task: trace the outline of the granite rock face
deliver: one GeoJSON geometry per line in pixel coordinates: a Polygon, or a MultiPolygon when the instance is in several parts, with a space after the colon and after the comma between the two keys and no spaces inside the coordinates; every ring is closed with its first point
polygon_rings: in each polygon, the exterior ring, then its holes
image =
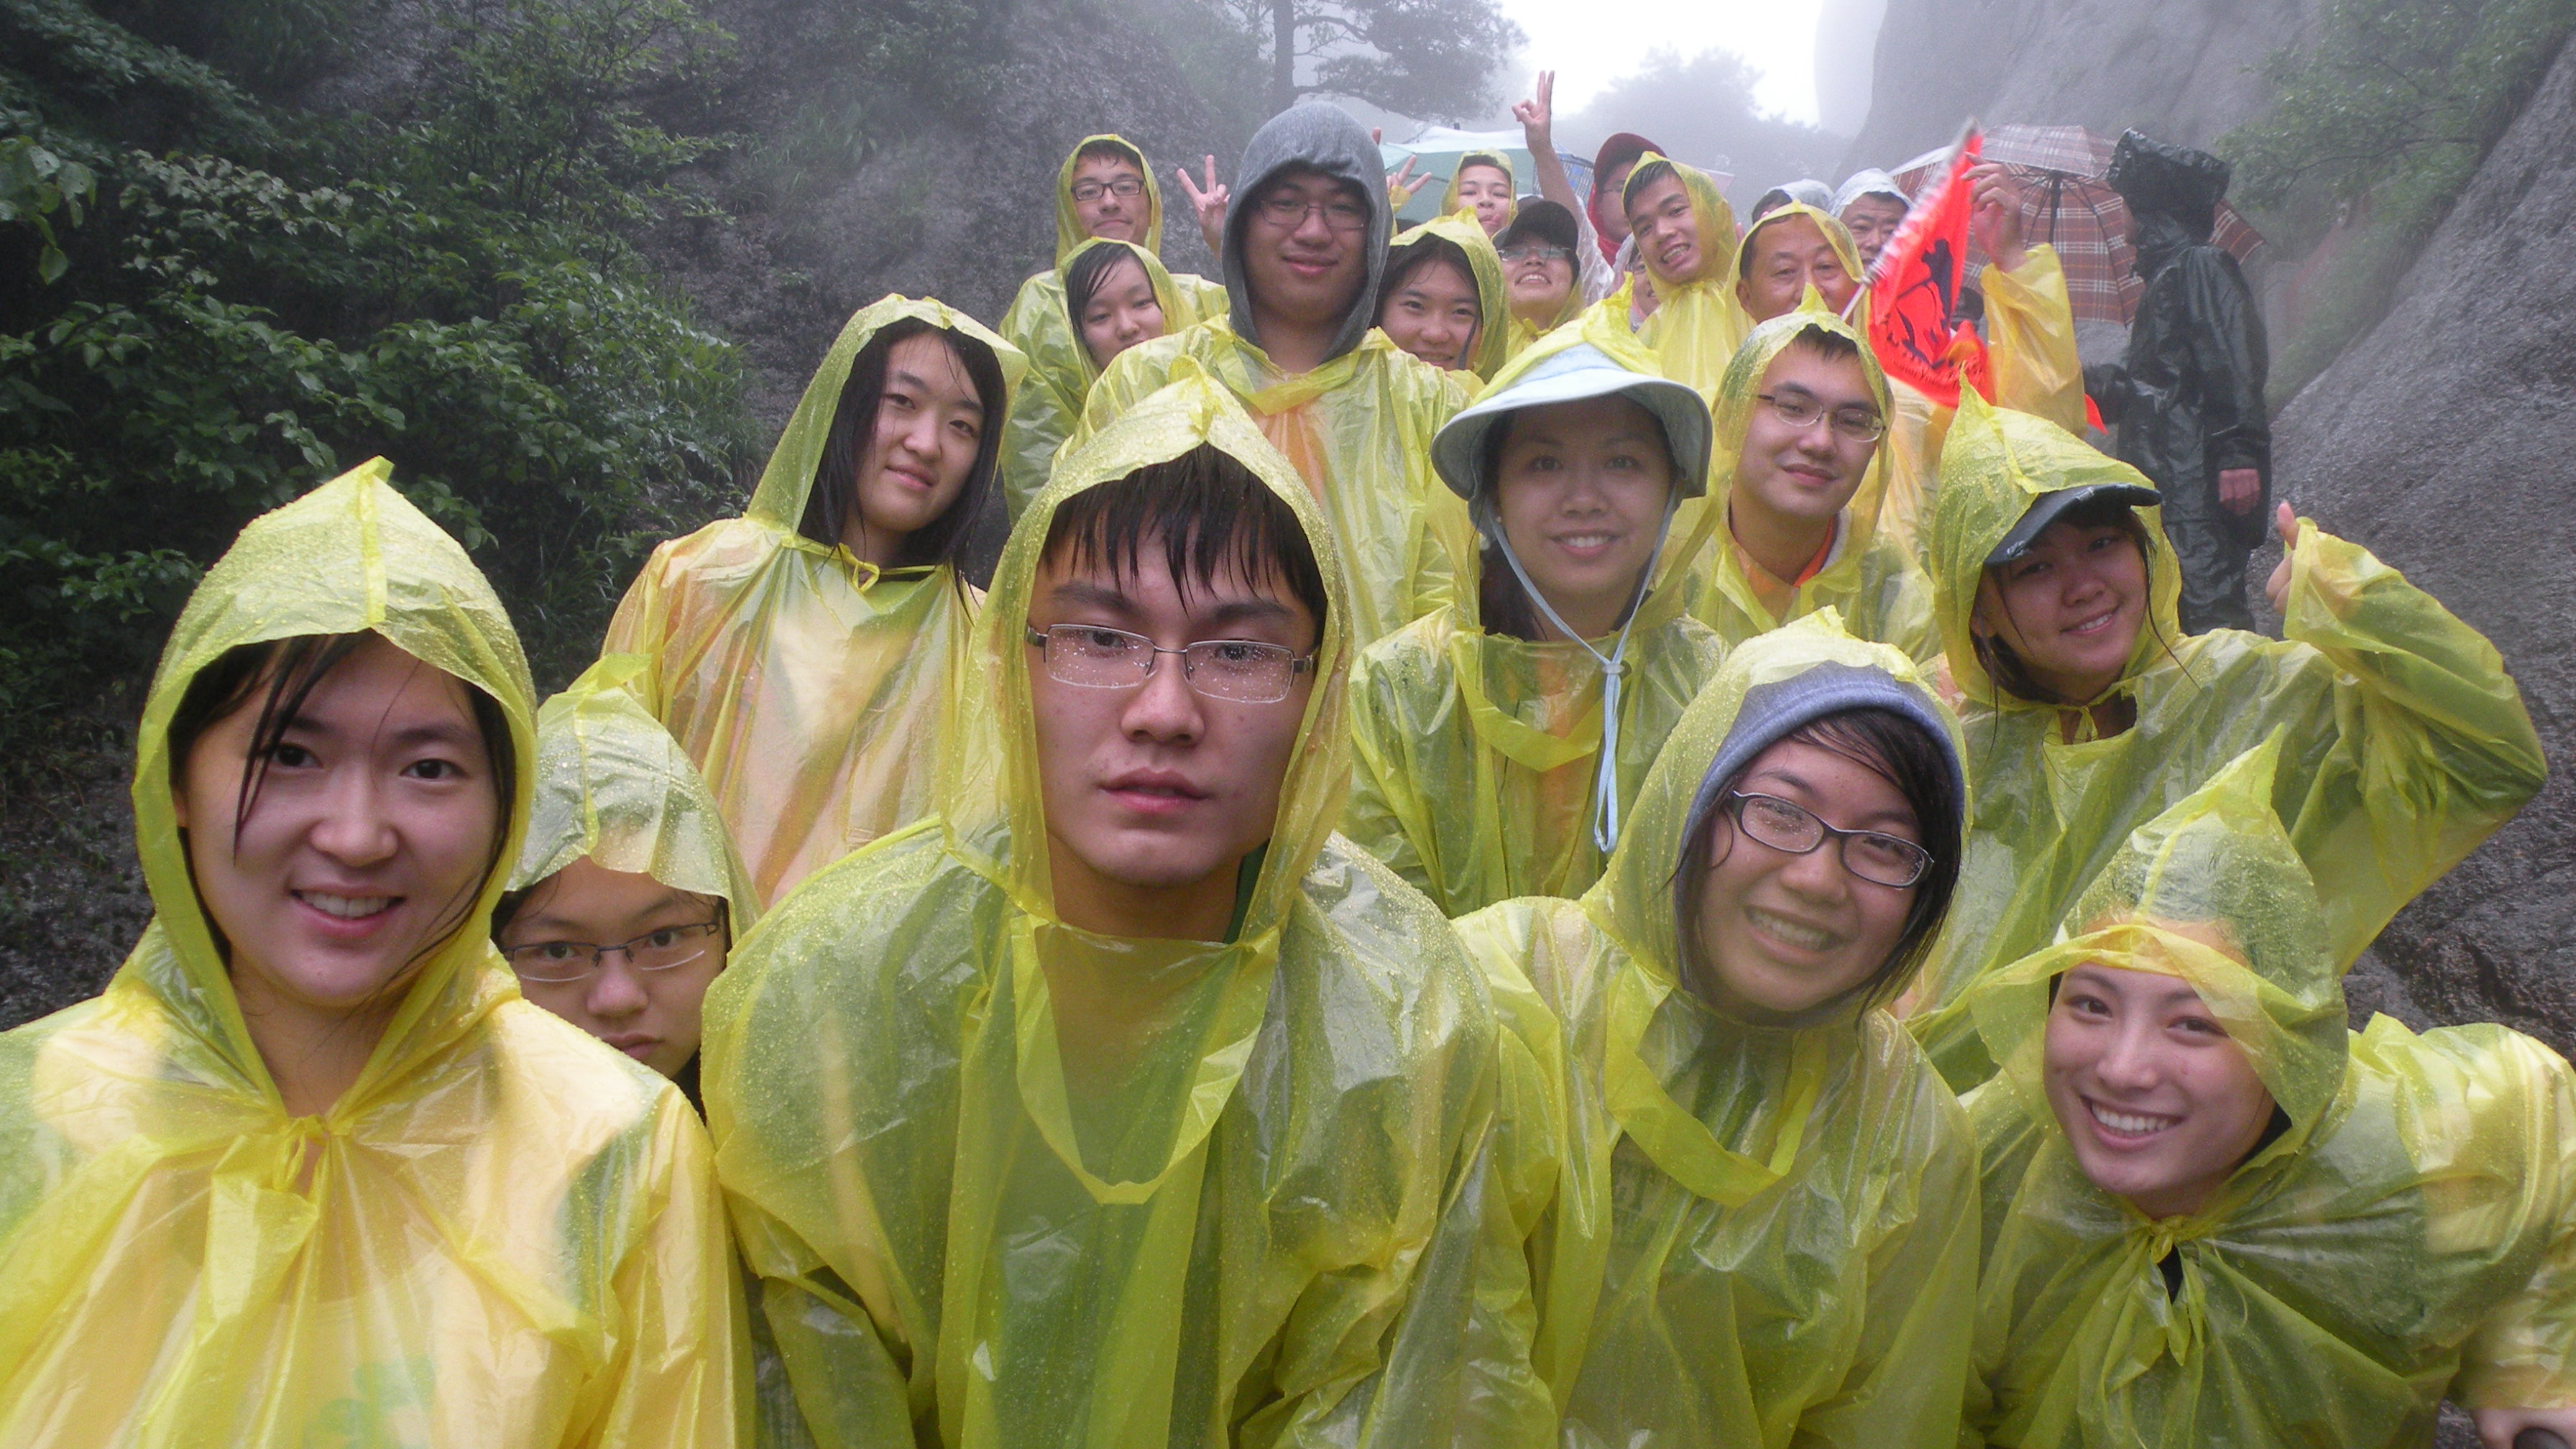
{"type": "Polygon", "coordinates": [[[2576,309],[2576,46],[2565,51],[2398,288],[2389,315],[2284,408],[2275,425],[2278,494],[2330,530],[2363,543],[2496,642],[2521,689],[2553,765],[2550,782],[2523,814],[2405,911],[2382,934],[2373,952],[2430,1021],[2500,1020],[2569,1052],[2576,1044],[2576,791],[2567,767],[2576,754],[2576,356],[2562,329],[2576,309]]]}
{"type": "Polygon", "coordinates": [[[1971,116],[1990,124],[2080,124],[2111,136],[2132,125],[2163,139],[2203,148],[2265,107],[2271,95],[2262,67],[2273,52],[2303,44],[2317,0],[1890,0],[1877,34],[1875,80],[1870,115],[1846,156],[1844,169],[1892,165],[1952,140],[1971,116]]]}

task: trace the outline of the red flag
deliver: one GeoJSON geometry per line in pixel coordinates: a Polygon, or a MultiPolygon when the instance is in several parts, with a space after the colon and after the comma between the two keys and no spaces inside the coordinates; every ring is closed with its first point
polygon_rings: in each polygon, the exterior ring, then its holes
{"type": "Polygon", "coordinates": [[[1957,302],[1965,277],[1973,192],[1965,174],[1980,162],[1981,136],[1972,128],[1963,137],[1949,164],[1908,214],[1895,236],[1885,245],[1869,276],[1869,336],[1884,372],[1911,385],[1942,406],[1956,407],[1962,380],[1991,400],[1993,390],[1984,343],[1974,328],[1955,322],[1957,302]]]}

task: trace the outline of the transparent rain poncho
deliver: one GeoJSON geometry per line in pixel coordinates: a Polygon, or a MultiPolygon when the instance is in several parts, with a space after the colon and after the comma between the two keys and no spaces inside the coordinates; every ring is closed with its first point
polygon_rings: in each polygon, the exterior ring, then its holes
{"type": "Polygon", "coordinates": [[[942,754],[947,811],[823,870],[766,919],[707,997],[706,1087],[721,1176],[808,1425],[823,1446],[1390,1445],[1545,1442],[1546,1396],[1526,1365],[1529,1293],[1519,1241],[1545,1187],[1544,1171],[1498,1179],[1495,1123],[1512,1064],[1483,981],[1435,910],[1333,831],[1349,773],[1343,700],[1351,633],[1331,532],[1294,471],[1221,389],[1196,378],[1142,400],[1064,463],[1012,533],[978,632],[975,668],[985,702],[942,754]],[[1313,545],[1331,600],[1273,837],[1258,856],[1231,943],[1104,938],[1056,920],[1024,639],[1031,592],[1051,519],[1065,498],[1207,445],[1237,459],[1291,505],[1313,545]]]}
{"type": "MultiPolygon", "coordinates": [[[[1533,641],[1485,631],[1477,605],[1480,564],[1462,591],[1466,602],[1430,614],[1363,651],[1351,678],[1354,788],[1340,829],[1454,916],[1522,895],[1577,896],[1597,879],[1609,850],[1602,844],[1605,657],[1618,659],[1622,672],[1610,778],[1620,799],[1631,799],[1673,725],[1723,658],[1723,646],[1709,630],[1682,612],[1679,586],[1706,540],[1707,511],[1693,508],[1687,529],[1677,516],[1656,559],[1648,590],[1619,639],[1533,641]]],[[[1534,369],[1572,348],[1585,346],[1640,377],[1660,378],[1652,358],[1619,325],[1588,321],[1558,331],[1514,359],[1478,401],[1505,400],[1534,369]]],[[[1705,430],[1675,450],[1683,469],[1704,450],[1705,430]]],[[[1677,504],[1693,481],[1676,479],[1677,504]]]]}
{"type": "Polygon", "coordinates": [[[1723,520],[1755,409],[1769,406],[1758,398],[1767,369],[1800,333],[1815,327],[1852,342],[1883,416],[1892,418],[1887,380],[1865,339],[1855,328],[1828,312],[1800,309],[1758,325],[1735,354],[1715,390],[1710,506],[1721,514],[1705,562],[1691,576],[1690,611],[1732,645],[1829,606],[1838,611],[1848,631],[1863,639],[1894,645],[1927,666],[1940,655],[1929,582],[1905,548],[1879,534],[1869,494],[1891,460],[1891,447],[1883,439],[1867,475],[1842,515],[1841,532],[1824,567],[1795,587],[1785,616],[1775,617],[1752,583],[1733,533],[1723,520]]]}
{"type": "Polygon", "coordinates": [[[1066,273],[1090,238],[1084,230],[1071,193],[1077,162],[1085,148],[1100,144],[1124,150],[1142,175],[1144,214],[1133,247],[1141,254],[1165,314],[1167,332],[1176,332],[1204,318],[1225,315],[1226,299],[1222,284],[1189,273],[1173,274],[1164,269],[1158,256],[1164,218],[1161,191],[1152,167],[1139,149],[1119,135],[1098,133],[1078,141],[1061,165],[1055,187],[1055,246],[1053,266],[1027,277],[995,329],[1028,359],[1028,375],[1014,393],[1010,424],[999,465],[1006,503],[1013,518],[1045,484],[1056,451],[1080,415],[1086,390],[1097,375],[1067,309],[1066,273]]]}
{"type": "Polygon", "coordinates": [[[1443,215],[1455,214],[1466,208],[1469,212],[1471,224],[1475,224],[1471,205],[1460,196],[1460,181],[1467,168],[1476,164],[1501,170],[1514,197],[1506,206],[1504,221],[1505,226],[1518,214],[1518,195],[1514,167],[1509,156],[1495,151],[1471,150],[1460,155],[1445,186],[1440,209],[1443,215]]]}
{"type": "Polygon", "coordinates": [[[138,735],[135,838],[157,914],[103,995],[0,1036],[0,1443],[53,1445],[220,1444],[732,1445],[750,1412],[739,1290],[703,1132],[677,1088],[521,998],[486,929],[505,880],[496,870],[454,935],[414,972],[385,1034],[354,1083],[321,1115],[291,1119],[243,1017],[174,818],[168,726],[191,680],[235,646],[306,635],[369,631],[491,696],[509,721],[521,785],[510,810],[513,848],[528,817],[534,749],[529,675],[502,606],[461,548],[394,491],[378,459],[251,523],[194,592],[163,653],[138,735]]]}
{"type": "Polygon", "coordinates": [[[1470,211],[1439,216],[1395,236],[1390,244],[1390,272],[1396,256],[1409,247],[1435,240],[1450,243],[1467,259],[1478,296],[1479,324],[1461,372],[1472,374],[1470,389],[1494,377],[1512,352],[1512,321],[1499,254],[1470,211]]]}
{"type": "Polygon", "coordinates": [[[2149,610],[2125,675],[2092,705],[2124,698],[2136,711],[2132,728],[2097,738],[2091,714],[2009,695],[1988,678],[1971,644],[1970,619],[1986,560],[2039,495],[2086,484],[2148,485],[2142,476],[2037,417],[1987,407],[1970,392],[1948,434],[1930,542],[1936,611],[1950,673],[1960,693],[1975,802],[1956,906],[1910,1023],[1954,1086],[1966,1090],[1993,1072],[1964,1011],[1962,995],[1983,974],[2046,946],[2075,894],[2121,849],[2130,832],[2204,784],[2219,768],[2277,730],[2285,732],[2272,801],[2313,876],[2336,883],[2326,906],[2327,952],[2346,967],[2399,909],[2515,814],[2543,782],[2546,764],[2519,692],[2492,644],[2363,548],[2300,523],[2281,640],[2230,629],[2184,637],[2175,618],[2180,579],[2153,507],[2139,510],[2152,538],[2149,610]]]}
{"type": "Polygon", "coordinates": [[[1564,1449],[1622,1446],[1952,1446],[1956,1441],[1977,1275],[1976,1147],[1959,1106],[1899,1024],[1883,1010],[1847,1008],[1803,1029],[1754,1027],[1717,1012],[1680,981],[1675,870],[1689,833],[1706,825],[1692,804],[1751,690],[1833,664],[1883,672],[1939,710],[1910,661],[1893,649],[1850,639],[1828,610],[1738,647],[1682,719],[1643,785],[1634,818],[1600,881],[1579,900],[1506,901],[1457,923],[1535,1060],[1555,1067],[1553,1094],[1523,1112],[1559,1128],[1561,1186],[1529,1251],[1542,1291],[1533,1358],[1561,1406],[1564,1449]]]}
{"type": "Polygon", "coordinates": [[[1658,299],[1657,309],[1638,330],[1638,337],[1656,354],[1664,374],[1713,397],[1726,368],[1753,325],[1736,294],[1738,242],[1733,212],[1712,178],[1697,169],[1650,152],[1640,158],[1626,185],[1622,204],[1655,179],[1650,176],[1642,184],[1638,175],[1657,162],[1668,163],[1692,203],[1702,275],[1687,283],[1667,275],[1655,254],[1643,258],[1658,299]]]}
{"type": "Polygon", "coordinates": [[[585,856],[606,870],[649,876],[663,885],[725,901],[731,935],[739,940],[759,919],[760,899],[731,842],[721,811],[683,749],[635,699],[628,686],[650,668],[650,660],[614,654],[599,661],[539,710],[537,772],[530,826],[509,885],[513,891],[534,887],[585,856]]]}
{"type": "MultiPolygon", "coordinates": [[[[1030,353],[1030,370],[1014,394],[999,464],[1007,511],[1015,519],[1048,480],[1056,453],[1080,417],[1091,386],[1101,373],[1072,325],[1066,281],[1074,261],[1094,248],[1124,248],[1143,269],[1164,317],[1166,335],[1196,324],[1205,315],[1219,315],[1223,303],[1203,314],[1196,288],[1183,288],[1152,251],[1135,243],[1097,239],[1082,243],[1053,274],[1053,298],[1065,325],[1057,330],[1040,329],[1023,320],[1017,330],[1041,351],[1030,353]]],[[[1006,337],[1019,313],[1005,317],[1006,337]]]]}
{"type": "Polygon", "coordinates": [[[2447,1395],[2468,1408],[2576,1406],[2576,1074],[2543,1044],[2488,1023],[2414,1033],[2384,1015],[2349,1033],[2331,914],[2271,806],[2285,734],[2274,736],[2127,838],[2067,914],[2059,942],[1991,976],[1973,995],[1975,1015],[2004,1071],[1970,1100],[1985,1154],[1986,1256],[1966,1443],[2062,1446],[2332,1445],[2394,1449],[2433,1442],[2437,1402],[2447,1395]],[[2287,1128],[2256,1150],[2198,1213],[2154,1220],[2086,1179],[2047,1100],[2041,1059],[2053,978],[2087,963],[2187,980],[2269,1089],[2287,1128]]]}
{"type": "Polygon", "coordinates": [[[1336,541],[1351,598],[1355,645],[1363,646],[1458,598],[1458,580],[1477,544],[1464,505],[1440,482],[1429,461],[1430,439],[1467,398],[1462,376],[1423,365],[1373,328],[1352,349],[1303,374],[1283,374],[1224,317],[1121,353],[1095,386],[1073,440],[1077,446],[1165,384],[1196,373],[1223,384],[1306,481],[1336,541]]]}
{"type": "Polygon", "coordinates": [[[764,903],[773,903],[812,870],[934,809],[925,741],[942,737],[953,684],[964,666],[973,611],[968,591],[949,565],[883,570],[799,533],[829,431],[856,356],[879,330],[901,318],[921,319],[993,348],[1007,381],[1018,381],[1021,355],[971,319],[936,301],[889,296],[855,314],[836,339],[785,428],[745,513],[658,546],[621,601],[602,653],[642,655],[652,663],[626,685],[687,751],[714,793],[764,903]]]}

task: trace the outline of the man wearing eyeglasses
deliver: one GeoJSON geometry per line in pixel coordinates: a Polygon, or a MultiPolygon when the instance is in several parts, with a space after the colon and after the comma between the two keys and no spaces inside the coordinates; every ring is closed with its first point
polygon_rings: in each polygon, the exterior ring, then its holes
{"type": "MultiPolygon", "coordinates": [[[[1030,373],[1017,392],[1001,461],[1008,498],[1029,498],[1043,487],[1066,412],[1078,412],[1092,373],[1067,306],[1066,269],[1084,242],[1097,238],[1131,242],[1159,256],[1163,218],[1161,194],[1141,150],[1121,136],[1102,134],[1085,137],[1066,158],[1057,179],[1055,261],[1025,280],[996,329],[1029,359],[1030,373]]],[[[1224,287],[1192,273],[1173,273],[1175,298],[1187,315],[1165,318],[1168,330],[1177,331],[1198,317],[1221,315],[1225,301],[1224,287]]]]}
{"type": "Polygon", "coordinates": [[[1096,382],[1067,452],[1178,375],[1196,371],[1219,380],[1298,470],[1321,505],[1341,551],[1357,643],[1365,645],[1454,598],[1458,564],[1476,545],[1463,505],[1437,479],[1428,462],[1431,436],[1466,399],[1455,376],[1411,357],[1371,327],[1392,224],[1382,165],[1368,131],[1336,107],[1312,103],[1291,108],[1264,125],[1247,147],[1224,221],[1222,260],[1228,303],[1224,317],[1129,349],[1096,382]]]}
{"type": "Polygon", "coordinates": [[[1697,576],[1691,611],[1732,646],[1830,605],[1855,637],[1892,645],[1927,664],[1940,654],[1929,583],[1906,548],[1880,535],[1870,514],[1852,506],[1873,463],[1885,458],[1891,404],[1887,380],[1857,330],[1832,314],[1797,311],[1758,324],[1730,361],[1714,400],[1716,437],[1710,497],[1725,511],[1713,539],[1711,566],[1697,576]]]}
{"type": "Polygon", "coordinates": [[[983,704],[942,747],[944,813],[817,871],[770,914],[708,996],[706,1082],[720,1174],[801,1412],[816,1443],[982,1449],[1335,1442],[1370,1449],[1453,1443],[1539,1449],[1554,1442],[1553,1406],[1530,1361],[1534,1303],[1524,1248],[1556,1178],[1550,1134],[1504,1135],[1501,1104],[1545,1099],[1533,1060],[1511,1049],[1483,980],[1433,905],[1334,830],[1351,769],[1345,703],[1352,642],[1328,530],[1304,483],[1221,389],[1202,376],[1163,389],[1061,460],[1056,481],[1019,519],[987,601],[973,662],[983,704]]]}

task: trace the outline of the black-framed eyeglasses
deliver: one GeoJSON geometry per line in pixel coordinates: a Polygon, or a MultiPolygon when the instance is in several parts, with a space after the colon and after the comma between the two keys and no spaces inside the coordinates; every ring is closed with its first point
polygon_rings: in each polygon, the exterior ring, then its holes
{"type": "Polygon", "coordinates": [[[707,954],[713,936],[726,925],[722,917],[703,922],[659,928],[624,942],[607,945],[562,940],[544,941],[506,948],[503,953],[515,973],[523,979],[546,983],[565,983],[582,980],[597,971],[608,954],[625,954],[631,969],[640,972],[666,971],[695,961],[707,954]]]}
{"type": "Polygon", "coordinates": [[[1068,190],[1075,201],[1087,204],[1098,201],[1105,193],[1123,199],[1132,199],[1142,194],[1144,189],[1143,180],[1130,176],[1121,176],[1105,182],[1094,179],[1074,183],[1068,190]]]}
{"type": "Polygon", "coordinates": [[[1337,233],[1354,233],[1366,230],[1370,217],[1366,206],[1338,197],[1314,202],[1295,192],[1281,191],[1262,198],[1257,205],[1258,214],[1269,225],[1282,231],[1292,231],[1303,225],[1307,216],[1320,210],[1328,228],[1337,233]]]}
{"type": "Polygon", "coordinates": [[[1761,845],[1789,854],[1812,854],[1830,840],[1838,841],[1842,867],[1860,880],[1896,889],[1916,885],[1933,864],[1930,853],[1911,841],[1884,832],[1845,830],[1833,826],[1796,803],[1767,794],[1729,791],[1730,806],[1743,833],[1761,845]]]}
{"type": "Polygon", "coordinates": [[[1313,667],[1314,657],[1277,644],[1245,640],[1196,641],[1178,649],[1162,649],[1142,635],[1096,625],[1060,624],[1043,630],[1026,627],[1026,642],[1040,648],[1048,676],[1060,683],[1085,688],[1134,688],[1146,683],[1162,654],[1180,655],[1185,683],[1202,696],[1239,703],[1272,703],[1287,698],[1297,676],[1313,667]]]}
{"type": "Polygon", "coordinates": [[[1544,243],[1521,243],[1499,249],[1499,255],[1505,263],[1517,264],[1533,261],[1570,261],[1574,254],[1572,249],[1564,246],[1544,243]]]}
{"type": "Polygon", "coordinates": [[[1781,421],[1794,429],[1804,430],[1813,426],[1821,419],[1830,418],[1830,426],[1837,436],[1856,442],[1875,442],[1887,432],[1886,420],[1874,409],[1857,405],[1829,409],[1812,397],[1795,393],[1758,393],[1756,398],[1769,404],[1781,421]]]}

